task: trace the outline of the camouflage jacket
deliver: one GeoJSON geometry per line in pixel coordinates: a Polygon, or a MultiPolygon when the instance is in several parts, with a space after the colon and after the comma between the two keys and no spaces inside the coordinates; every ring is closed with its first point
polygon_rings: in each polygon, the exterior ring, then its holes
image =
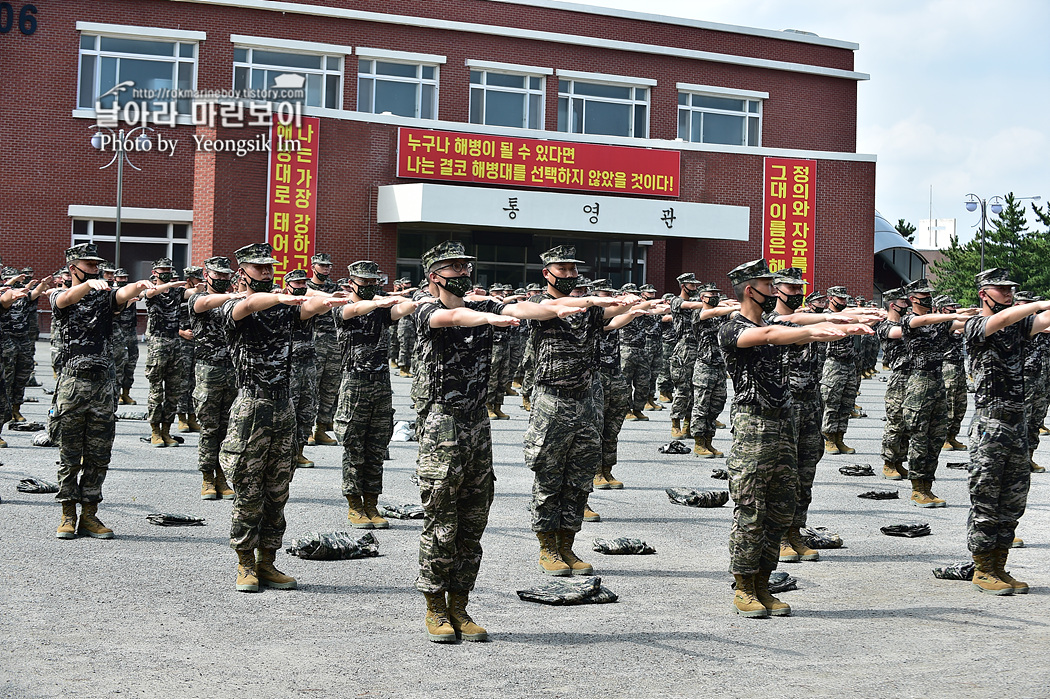
{"type": "Polygon", "coordinates": [[[944,351],[948,336],[951,332],[951,322],[937,323],[932,325],[912,327],[912,321],[919,316],[907,315],[901,319],[902,331],[902,340],[907,348],[910,361],[910,368],[914,371],[940,371],[943,363],[944,351]]]}
{"type": "MultiPolygon", "coordinates": [[[[566,317],[533,322],[532,342],[536,352],[535,384],[567,391],[587,391],[591,388],[594,360],[598,351],[598,339],[605,325],[604,308],[590,307],[581,312],[566,317]]],[[[537,303],[554,297],[545,292],[530,299],[537,303]]]]}
{"type": "Polygon", "coordinates": [[[1025,410],[1024,370],[1024,353],[1030,341],[1029,337],[1035,318],[1029,316],[988,336],[984,332],[989,316],[978,315],[968,319],[964,329],[964,342],[975,386],[975,408],[999,410],[1021,413],[1025,410]]]}
{"type": "Polygon", "coordinates": [[[196,361],[211,365],[222,365],[229,364],[231,359],[227,329],[220,309],[216,308],[200,313],[194,312],[193,307],[199,298],[206,296],[207,292],[198,292],[191,297],[188,303],[190,322],[196,344],[196,361]]]}
{"type": "Polygon", "coordinates": [[[901,323],[897,321],[882,320],[875,327],[876,334],[881,344],[883,353],[883,362],[894,372],[905,372],[910,368],[909,355],[905,343],[900,339],[893,339],[889,337],[890,331],[896,327],[901,327],[901,323]]]}
{"type": "Polygon", "coordinates": [[[232,299],[221,305],[220,312],[231,341],[232,355],[239,386],[247,389],[260,388],[277,392],[289,390],[291,371],[291,353],[293,318],[301,313],[299,307],[280,304],[264,310],[249,314],[246,318],[236,321],[232,318],[233,308],[245,299],[232,299]]]}
{"type": "Polygon", "coordinates": [[[116,290],[91,290],[78,302],[64,308],[57,307],[58,294],[52,294],[50,298],[53,316],[61,325],[61,364],[66,369],[89,370],[106,370],[113,366],[111,335],[114,316],[117,310],[116,290]]]}
{"type": "MultiPolygon", "coordinates": [[[[729,372],[732,377],[734,388],[733,407],[747,406],[765,410],[774,410],[792,406],[791,391],[788,373],[783,355],[785,351],[784,346],[766,345],[743,348],[737,347],[738,338],[747,329],[761,327],[739,313],[733,313],[718,331],[719,344],[726,359],[729,372]]],[[[774,319],[770,324],[793,326],[774,319]]]]}
{"type": "Polygon", "coordinates": [[[337,322],[343,347],[342,366],[344,372],[363,372],[367,373],[388,372],[387,354],[389,347],[389,334],[385,331],[394,324],[390,308],[378,308],[369,313],[348,319],[338,318],[337,322]]]}
{"type": "MultiPolygon", "coordinates": [[[[325,312],[314,317],[313,330],[316,335],[335,335],[336,331],[336,318],[334,313],[329,312],[325,312]]],[[[330,294],[340,291],[340,287],[329,279],[318,285],[310,279],[307,282],[307,288],[330,294]]]]}
{"type": "Polygon", "coordinates": [[[185,288],[177,287],[147,298],[145,302],[147,311],[147,334],[162,337],[177,337],[180,326],[180,316],[185,288]]]}

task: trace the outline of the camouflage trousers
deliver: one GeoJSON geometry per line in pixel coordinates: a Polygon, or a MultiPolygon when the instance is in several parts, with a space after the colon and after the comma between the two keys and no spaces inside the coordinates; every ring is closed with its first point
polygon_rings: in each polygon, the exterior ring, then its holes
{"type": "Polygon", "coordinates": [[[622,375],[612,376],[603,372],[595,372],[599,379],[595,384],[594,402],[599,413],[597,422],[601,440],[601,458],[596,473],[601,470],[602,466],[612,468],[617,462],[618,437],[623,425],[628,408],[627,387],[622,375]]]}
{"type": "Polygon", "coordinates": [[[336,435],[343,445],[342,466],[342,495],[361,494],[378,494],[383,492],[383,466],[385,454],[393,432],[393,417],[392,394],[389,372],[383,372],[378,376],[370,374],[344,373],[340,389],[340,396],[334,424],[336,435]]]}
{"type": "Polygon", "coordinates": [[[279,549],[282,545],[286,524],[284,512],[293,473],[295,417],[290,401],[255,397],[242,393],[233,403],[227,435],[220,450],[220,463],[235,493],[232,510],[230,545],[234,550],[249,550],[259,548],[279,549]]]}
{"type": "Polygon", "coordinates": [[[674,349],[675,343],[671,342],[663,342],[661,348],[661,357],[656,379],[657,389],[660,394],[668,396],[672,396],[674,388],[674,384],[671,378],[671,373],[670,364],[674,349]]]}
{"type": "Polygon", "coordinates": [[[110,369],[91,372],[67,370],[60,376],[55,395],[53,419],[59,448],[58,491],[56,500],[94,503],[102,501],[102,486],[107,474],[115,432],[115,401],[116,385],[114,372],[110,369]]]}
{"type": "Polygon", "coordinates": [[[398,343],[398,349],[397,360],[398,366],[410,369],[413,367],[414,353],[416,345],[416,331],[413,319],[409,318],[407,320],[398,322],[396,332],[398,343]]]}
{"type": "Polygon", "coordinates": [[[947,433],[948,437],[955,437],[960,433],[961,427],[968,405],[967,385],[965,368],[961,363],[957,364],[947,361],[942,363],[942,371],[946,394],[947,418],[948,422],[947,433]]]}
{"type": "Polygon", "coordinates": [[[650,362],[644,347],[622,347],[621,364],[622,374],[626,387],[628,399],[628,408],[632,411],[642,411],[649,397],[649,387],[651,382],[650,371],[650,362]]]}
{"type": "Polygon", "coordinates": [[[967,546],[973,554],[1011,548],[1018,522],[1025,511],[1030,483],[1030,468],[1025,414],[1007,415],[978,410],[969,428],[970,445],[969,488],[971,507],[967,524],[967,546]]]}
{"type": "Polygon", "coordinates": [[[171,338],[150,336],[147,341],[147,357],[145,369],[145,375],[150,384],[148,402],[148,417],[150,424],[171,424],[174,420],[178,401],[185,386],[184,365],[181,355],[180,338],[171,338]]]}
{"type": "Polygon", "coordinates": [[[523,376],[523,370],[522,365],[527,337],[518,328],[511,331],[510,355],[511,371],[512,380],[516,380],[520,382],[523,376]]]}
{"type": "MultiPolygon", "coordinates": [[[[2,371],[0,371],[0,419],[0,433],[4,425],[10,417],[11,413],[11,406],[7,399],[6,380],[2,371]]],[[[50,427],[52,420],[49,416],[48,422],[50,427]]],[[[54,395],[51,402],[54,403],[54,395]]]]}
{"type": "Polygon", "coordinates": [[[905,371],[892,371],[887,383],[885,394],[886,419],[881,446],[881,454],[885,464],[900,465],[907,459],[908,439],[904,424],[903,402],[909,373],[905,371]]]}
{"type": "Polygon", "coordinates": [[[798,528],[807,527],[808,510],[812,501],[812,491],[818,464],[825,453],[823,437],[821,433],[821,424],[823,405],[819,390],[814,390],[809,393],[801,393],[793,396],[794,406],[795,441],[797,453],[796,457],[798,480],[797,498],[792,526],[798,528]]]}
{"type": "Polygon", "coordinates": [[[198,445],[198,471],[212,471],[219,468],[219,455],[221,446],[227,434],[232,406],[237,396],[237,391],[233,364],[229,363],[222,365],[212,365],[198,362],[195,367],[195,385],[192,396],[195,414],[201,426],[198,445]]]}
{"type": "Polygon", "coordinates": [[[387,328],[388,340],[388,351],[387,356],[388,360],[397,363],[400,348],[398,330],[399,332],[399,324],[394,324],[387,328]]]}
{"type": "Polygon", "coordinates": [[[342,379],[341,352],[335,333],[315,334],[314,343],[316,355],[315,359],[317,379],[317,414],[316,423],[321,424],[330,424],[334,422],[334,416],[338,398],[339,387],[342,379]]]}
{"type": "Polygon", "coordinates": [[[662,345],[661,341],[649,339],[646,344],[646,352],[649,362],[649,373],[650,379],[647,396],[655,398],[657,395],[658,385],[658,376],[663,363],[662,352],[662,345]]]}
{"type": "Polygon", "coordinates": [[[522,389],[520,392],[523,397],[530,397],[533,391],[535,374],[535,351],[531,342],[528,342],[523,354],[521,371],[522,375],[522,389]]]}
{"type": "Polygon", "coordinates": [[[305,446],[313,430],[317,416],[318,396],[317,372],[315,358],[311,353],[304,356],[296,355],[292,363],[290,384],[290,399],[295,413],[296,427],[295,431],[297,449],[305,446]]]}
{"type": "Polygon", "coordinates": [[[196,345],[194,341],[180,338],[180,357],[183,367],[184,389],[177,402],[177,413],[194,413],[194,405],[192,397],[195,386],[195,355],[196,345]]]}
{"type": "Polygon", "coordinates": [[[670,361],[670,372],[673,385],[673,391],[670,417],[674,419],[687,420],[691,419],[694,392],[692,382],[692,375],[696,358],[696,349],[685,347],[680,340],[670,361]]]}
{"type": "Polygon", "coordinates": [[[908,441],[908,469],[912,479],[934,480],[939,456],[947,435],[947,410],[944,384],[941,372],[911,370],[904,390],[903,409],[904,433],[908,441]]]}
{"type": "Polygon", "coordinates": [[[117,383],[118,402],[119,404],[119,394],[122,387],[121,380],[125,372],[128,359],[127,341],[125,331],[118,325],[114,322],[112,337],[112,354],[114,362],[115,371],[115,375],[117,383]]]}
{"type": "Polygon", "coordinates": [[[12,397],[14,385],[15,371],[18,353],[18,348],[11,335],[4,334],[0,336],[0,366],[5,377],[5,398],[10,405],[12,397]]]}
{"type": "Polygon", "coordinates": [[[732,414],[733,442],[726,461],[731,495],[734,502],[733,522],[729,539],[731,573],[747,576],[762,571],[777,569],[780,541],[792,524],[798,491],[797,454],[794,422],[790,408],[775,416],[764,416],[761,411],[747,407],[734,407],[732,414]]]}
{"type": "Polygon", "coordinates": [[[1035,376],[1025,376],[1025,404],[1027,419],[1028,449],[1030,454],[1034,454],[1040,443],[1039,429],[1047,415],[1048,401],[1047,391],[1048,387],[1044,377],[1045,372],[1041,372],[1035,376]]]}
{"type": "Polygon", "coordinates": [[[21,405],[24,401],[25,388],[33,374],[35,347],[30,335],[26,334],[11,334],[10,337],[14,345],[15,351],[12,376],[7,386],[7,390],[9,394],[10,403],[15,406],[21,405]]]}
{"type": "MultiPolygon", "coordinates": [[[[61,348],[59,338],[53,326],[50,341],[50,360],[55,378],[61,373],[61,348]]],[[[3,374],[2,365],[0,365],[0,374],[3,374]]],[[[6,401],[6,390],[3,397],[6,401]]]]}
{"type": "Polygon", "coordinates": [[[493,343],[491,351],[491,358],[489,378],[487,389],[487,403],[497,407],[502,406],[505,396],[505,390],[512,380],[510,340],[506,340],[499,343],[493,343]]]}
{"type": "Polygon", "coordinates": [[[824,407],[822,423],[822,432],[826,435],[847,432],[849,416],[855,403],[859,386],[859,379],[856,362],[842,362],[830,357],[825,362],[821,383],[821,390],[824,407]]]}
{"type": "Polygon", "coordinates": [[[124,366],[123,375],[118,374],[117,376],[120,387],[124,389],[130,389],[134,382],[134,377],[139,357],[139,343],[137,334],[134,329],[125,331],[127,354],[127,360],[124,366]]]}
{"type": "Polygon", "coordinates": [[[529,425],[523,437],[525,463],[535,474],[532,503],[532,530],[539,532],[554,531],[564,529],[577,532],[581,529],[584,510],[601,457],[601,437],[598,431],[597,413],[593,392],[586,390],[573,395],[561,393],[542,384],[534,387],[529,425]]]}
{"type": "Polygon", "coordinates": [[[694,365],[692,376],[692,384],[694,392],[693,405],[690,421],[690,436],[701,438],[712,437],[716,434],[716,422],[726,403],[727,397],[727,377],[725,365],[720,362],[713,364],[698,360],[694,365]]]}
{"type": "Polygon", "coordinates": [[[419,548],[419,574],[416,580],[416,588],[423,593],[464,592],[473,590],[483,554],[481,542],[494,496],[495,475],[493,471],[490,426],[484,408],[467,414],[453,413],[440,404],[430,405],[420,434],[417,473],[424,516],[419,548]]]}

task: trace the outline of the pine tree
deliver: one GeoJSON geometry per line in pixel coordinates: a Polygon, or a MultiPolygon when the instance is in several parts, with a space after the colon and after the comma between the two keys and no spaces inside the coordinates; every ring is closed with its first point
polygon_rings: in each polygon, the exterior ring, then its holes
{"type": "Polygon", "coordinates": [[[910,243],[914,243],[916,228],[914,225],[902,218],[900,218],[895,226],[896,231],[910,243]]]}

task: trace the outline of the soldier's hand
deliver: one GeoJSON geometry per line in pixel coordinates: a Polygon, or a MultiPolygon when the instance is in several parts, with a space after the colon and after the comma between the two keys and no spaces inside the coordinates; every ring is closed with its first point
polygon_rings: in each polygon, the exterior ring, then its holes
{"type": "Polygon", "coordinates": [[[201,293],[205,292],[206,290],[206,285],[203,283],[200,283],[196,284],[194,288],[195,288],[196,292],[201,293]]]}
{"type": "Polygon", "coordinates": [[[12,301],[28,297],[29,293],[25,288],[19,289],[9,288],[7,293],[11,293],[10,294],[12,301]]]}
{"type": "Polygon", "coordinates": [[[194,337],[192,330],[182,329],[184,330],[179,330],[179,336],[183,339],[188,340],[192,340],[194,337]]]}
{"type": "Polygon", "coordinates": [[[584,307],[560,307],[556,312],[558,318],[565,318],[569,316],[578,313],[583,312],[587,309],[584,307]]]}
{"type": "Polygon", "coordinates": [[[323,304],[328,308],[333,308],[337,306],[346,305],[352,302],[352,299],[348,297],[340,297],[338,298],[333,295],[324,299],[323,304]]]}
{"type": "Polygon", "coordinates": [[[486,314],[489,316],[488,320],[488,324],[495,327],[517,327],[520,323],[519,319],[509,316],[497,314],[486,314]]]}
{"type": "Polygon", "coordinates": [[[842,326],[842,329],[849,335],[870,335],[874,334],[874,330],[869,325],[861,323],[862,324],[855,324],[842,326]]]}
{"type": "MultiPolygon", "coordinates": [[[[301,306],[307,302],[308,297],[304,296],[294,296],[287,293],[278,294],[279,303],[292,306],[301,306]]],[[[326,302],[330,300],[332,299],[326,299],[326,302]]]]}
{"type": "MultiPolygon", "coordinates": [[[[976,308],[968,308],[966,309],[962,309],[956,312],[956,316],[960,319],[965,319],[971,317],[975,315],[980,311],[976,308]]],[[[1050,302],[1045,302],[1040,302],[1044,305],[1050,304],[1050,302]]],[[[1050,305],[1048,305],[1046,309],[1050,309],[1050,305]]]]}
{"type": "Polygon", "coordinates": [[[109,284],[106,280],[100,279],[93,279],[87,281],[87,283],[91,289],[98,290],[106,290],[110,289],[109,284]]]}
{"type": "Polygon", "coordinates": [[[153,282],[146,280],[142,280],[132,283],[130,286],[134,287],[139,292],[156,288],[156,286],[153,282]]]}
{"type": "Polygon", "coordinates": [[[632,294],[628,294],[619,298],[622,302],[621,306],[622,305],[632,305],[637,304],[643,301],[642,297],[637,295],[632,294]]]}
{"type": "Polygon", "coordinates": [[[596,307],[607,308],[628,305],[628,302],[621,297],[588,297],[592,306],[596,307]]]}
{"type": "Polygon", "coordinates": [[[349,293],[344,291],[337,291],[330,294],[334,298],[349,298],[349,293]]]}
{"type": "Polygon", "coordinates": [[[373,300],[376,305],[376,308],[388,308],[398,304],[404,302],[405,298],[398,296],[384,296],[373,300]]]}
{"type": "Polygon", "coordinates": [[[818,341],[829,341],[838,339],[846,336],[845,328],[850,327],[821,322],[813,325],[809,326],[814,338],[818,341]]]}

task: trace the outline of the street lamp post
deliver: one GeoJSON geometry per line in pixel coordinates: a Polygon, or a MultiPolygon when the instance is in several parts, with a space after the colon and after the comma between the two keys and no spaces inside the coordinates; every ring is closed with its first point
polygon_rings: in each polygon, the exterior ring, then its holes
{"type": "Polygon", "coordinates": [[[984,271],[985,243],[988,204],[991,202],[991,209],[993,214],[998,215],[1002,212],[1003,208],[1001,202],[1003,197],[995,196],[990,199],[982,199],[973,193],[966,195],[970,198],[965,204],[967,210],[971,212],[976,211],[979,205],[981,212],[981,243],[980,266],[979,271],[984,271]]]}
{"type": "Polygon", "coordinates": [[[98,150],[105,150],[108,146],[112,145],[114,153],[110,161],[99,169],[105,169],[117,162],[117,194],[116,203],[114,268],[120,268],[120,246],[121,220],[124,162],[136,170],[142,170],[131,162],[127,155],[127,150],[140,151],[147,151],[151,149],[152,142],[146,132],[155,130],[145,125],[136,127],[127,132],[123,128],[116,132],[109,128],[96,124],[89,128],[100,129],[91,136],[91,145],[98,150]]]}

